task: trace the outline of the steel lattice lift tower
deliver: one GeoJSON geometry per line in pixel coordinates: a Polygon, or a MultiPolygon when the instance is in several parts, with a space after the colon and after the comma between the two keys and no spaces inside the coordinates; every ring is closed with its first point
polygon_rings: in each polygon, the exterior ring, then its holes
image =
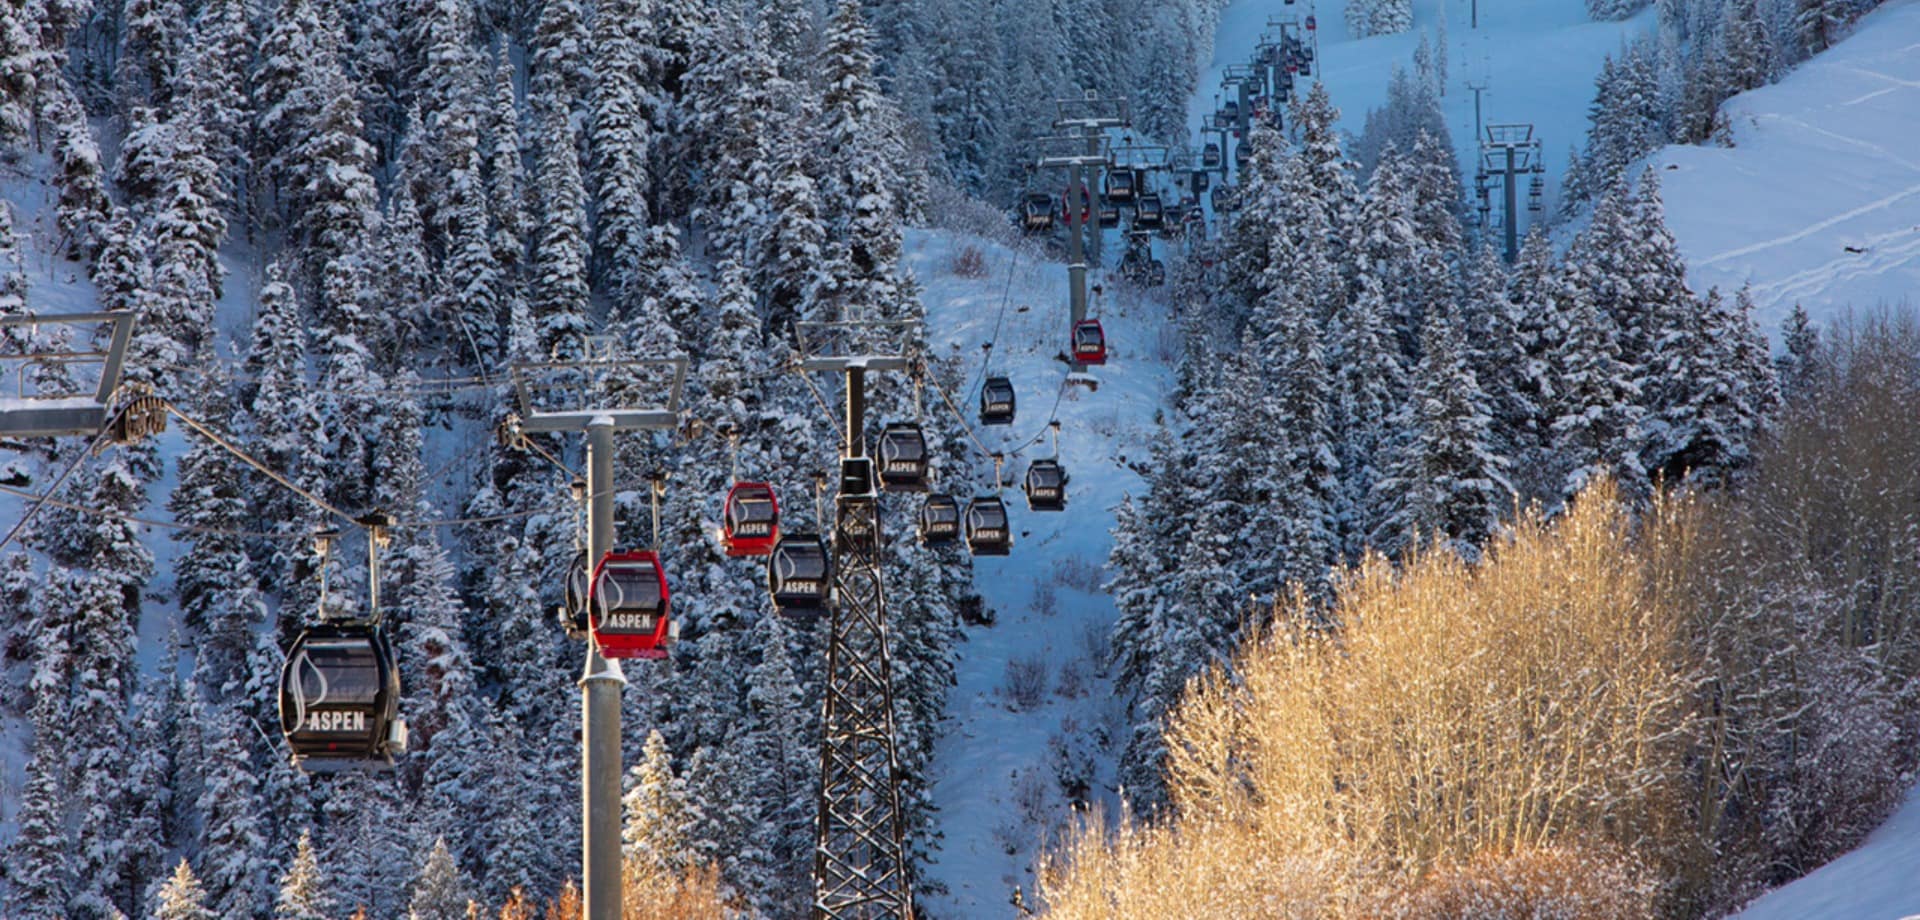
{"type": "Polygon", "coordinates": [[[906,372],[915,366],[907,347],[911,323],[797,323],[801,372],[832,372],[844,374],[846,425],[832,539],[835,575],[823,705],[821,771],[814,866],[814,919],[819,920],[874,920],[913,917],[910,857],[906,845],[896,740],[887,617],[882,575],[885,542],[878,515],[879,483],[874,460],[865,450],[864,422],[867,372],[906,372]]]}

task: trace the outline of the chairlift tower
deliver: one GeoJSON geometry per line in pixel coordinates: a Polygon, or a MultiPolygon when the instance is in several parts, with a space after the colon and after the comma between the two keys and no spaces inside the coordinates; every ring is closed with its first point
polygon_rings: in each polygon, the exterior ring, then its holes
{"type": "Polygon", "coordinates": [[[1541,141],[1534,136],[1534,126],[1530,123],[1487,124],[1480,145],[1480,162],[1476,177],[1477,208],[1483,229],[1490,228],[1491,187],[1497,176],[1504,186],[1502,219],[1505,257],[1510,264],[1517,258],[1519,237],[1518,186],[1522,175],[1530,175],[1528,210],[1536,216],[1541,212],[1545,169],[1541,141]]]}
{"type": "Polygon", "coordinates": [[[845,432],[832,538],[834,585],[823,699],[821,770],[814,859],[813,920],[912,920],[913,910],[910,855],[906,847],[895,724],[886,607],[882,577],[885,542],[878,515],[879,480],[874,459],[866,453],[864,426],[867,374],[910,371],[917,363],[909,348],[914,324],[903,322],[796,323],[800,373],[829,372],[845,375],[845,432]]]}
{"type": "MultiPolygon", "coordinates": [[[[682,393],[688,365],[686,356],[655,359],[621,359],[614,354],[611,338],[589,338],[584,361],[517,363],[511,369],[519,405],[519,418],[509,420],[509,434],[516,437],[540,433],[582,432],[586,437],[589,559],[596,563],[615,549],[614,432],[673,429],[679,424],[682,393]],[[665,399],[656,405],[636,404],[623,396],[665,391],[665,399]]],[[[583,916],[587,920],[621,920],[622,910],[621,690],[627,684],[619,662],[605,658],[590,641],[579,686],[582,694],[583,916]]]]}
{"type": "MultiPolygon", "coordinates": [[[[1066,219],[1070,283],[1070,330],[1087,317],[1087,285],[1086,278],[1089,243],[1097,253],[1100,234],[1097,214],[1087,213],[1095,207],[1092,185],[1111,161],[1106,130],[1132,126],[1128,102],[1123,99],[1103,99],[1090,94],[1082,99],[1055,101],[1057,117],[1052,126],[1064,135],[1037,141],[1043,153],[1037,164],[1039,168],[1066,168],[1069,176],[1068,199],[1063,215],[1066,219]],[[1085,210],[1076,206],[1085,203],[1085,210]]],[[[1085,365],[1068,358],[1071,371],[1084,372],[1085,365]]]]}

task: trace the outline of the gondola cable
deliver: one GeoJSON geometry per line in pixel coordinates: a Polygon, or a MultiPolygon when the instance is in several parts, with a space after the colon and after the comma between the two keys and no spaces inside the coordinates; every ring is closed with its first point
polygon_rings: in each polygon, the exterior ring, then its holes
{"type": "Polygon", "coordinates": [[[319,508],[349,523],[359,523],[354,517],[331,503],[294,483],[286,477],[240,449],[215,430],[186,413],[170,401],[163,401],[166,409],[185,424],[215,444],[262,473],[283,487],[305,499],[319,508]]]}
{"type": "Polygon", "coordinates": [[[38,496],[36,500],[26,511],[4,538],[0,538],[0,549],[4,549],[23,532],[29,523],[87,458],[94,455],[125,414],[124,408],[107,422],[86,449],[79,453],[60,474],[46,492],[38,496]]]}
{"type": "Polygon", "coordinates": [[[1016,247],[1011,254],[1008,276],[1003,289],[1002,301],[998,309],[993,331],[983,349],[986,353],[976,377],[967,387],[966,392],[972,392],[978,388],[986,376],[991,359],[992,349],[996,346],[1010,299],[1011,287],[1019,265],[1021,253],[1016,247]]]}

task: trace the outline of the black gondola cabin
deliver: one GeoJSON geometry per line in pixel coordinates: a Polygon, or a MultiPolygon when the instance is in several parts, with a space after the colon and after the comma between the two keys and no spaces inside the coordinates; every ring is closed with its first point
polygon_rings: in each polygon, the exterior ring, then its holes
{"type": "MultiPolygon", "coordinates": [[[[1222,160],[1222,153],[1219,143],[1209,142],[1203,146],[1201,156],[1203,170],[1220,168],[1222,160]]],[[[1195,192],[1203,191],[1205,187],[1196,187],[1195,192]]]]}
{"type": "Polygon", "coordinates": [[[951,496],[940,494],[929,496],[921,509],[918,533],[920,542],[924,545],[947,545],[958,539],[960,534],[961,510],[956,500],[951,496]]]}
{"type": "Polygon", "coordinates": [[[986,379],[982,387],[980,399],[980,420],[983,425],[1011,424],[1015,419],[1016,399],[1015,390],[1009,379],[1003,376],[991,376],[986,379]]]}
{"type": "Polygon", "coordinates": [[[1044,192],[1034,192],[1027,195],[1022,205],[1022,228],[1029,233],[1045,232],[1051,229],[1054,221],[1052,198],[1044,192]]]}
{"type": "Polygon", "coordinates": [[[391,769],[393,755],[405,751],[407,726],[397,717],[401,688],[394,656],[383,634],[373,626],[362,624],[328,624],[309,628],[296,639],[287,655],[280,682],[279,713],[282,729],[296,765],[307,772],[326,773],[357,769],[391,769]]]}
{"type": "Polygon", "coordinates": [[[769,553],[779,537],[779,511],[776,496],[770,484],[759,482],[739,482],[734,484],[727,495],[723,512],[722,541],[725,554],[730,557],[759,556],[769,553]]]}
{"type": "Polygon", "coordinates": [[[1107,355],[1107,346],[1103,328],[1098,319],[1088,318],[1077,323],[1071,332],[1074,360],[1079,363],[1090,365],[1102,365],[1106,363],[1107,355]]]}
{"type": "Polygon", "coordinates": [[[898,422],[889,424],[884,428],[879,440],[880,476],[884,490],[890,492],[925,492],[928,486],[929,451],[922,427],[917,423],[898,422]]]}
{"type": "Polygon", "coordinates": [[[1065,509],[1066,503],[1065,483],[1066,475],[1064,468],[1055,459],[1042,459],[1031,462],[1025,475],[1024,488],[1027,496],[1029,509],[1037,511],[1060,511],[1065,509]]]}
{"type": "Polygon", "coordinates": [[[785,617],[804,618],[818,617],[828,609],[834,575],[832,558],[823,539],[815,533],[793,533],[782,537],[768,558],[767,571],[768,588],[777,613],[785,617]]]}
{"type": "Polygon", "coordinates": [[[996,556],[1009,555],[1012,543],[1010,524],[1005,504],[997,495],[977,496],[968,506],[965,515],[965,535],[970,552],[975,555],[996,556]]]}
{"type": "Polygon", "coordinates": [[[591,633],[603,656],[612,659],[638,658],[665,659],[669,628],[670,592],[662,564],[655,551],[617,551],[608,554],[595,569],[589,604],[591,633]]]}
{"type": "Polygon", "coordinates": [[[1152,230],[1158,229],[1164,224],[1165,212],[1160,196],[1156,193],[1147,193],[1139,196],[1136,205],[1134,224],[1137,228],[1152,230]]]}

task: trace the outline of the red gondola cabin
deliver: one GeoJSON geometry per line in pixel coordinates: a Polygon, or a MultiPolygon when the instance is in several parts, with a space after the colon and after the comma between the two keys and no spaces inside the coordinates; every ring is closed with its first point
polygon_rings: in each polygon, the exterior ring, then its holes
{"type": "Polygon", "coordinates": [[[633,658],[665,659],[669,627],[669,588],[658,554],[652,551],[615,552],[607,554],[595,570],[589,602],[592,634],[603,655],[610,659],[633,658]]]}
{"type": "Polygon", "coordinates": [[[1107,348],[1103,327],[1097,319],[1087,318],[1076,324],[1072,332],[1072,341],[1074,360],[1079,363],[1090,365],[1103,365],[1107,358],[1107,348]]]}
{"type": "Polygon", "coordinates": [[[779,536],[779,511],[776,496],[770,484],[755,482],[739,482],[734,484],[727,495],[723,515],[722,545],[729,557],[762,556],[771,552],[779,536]]]}

